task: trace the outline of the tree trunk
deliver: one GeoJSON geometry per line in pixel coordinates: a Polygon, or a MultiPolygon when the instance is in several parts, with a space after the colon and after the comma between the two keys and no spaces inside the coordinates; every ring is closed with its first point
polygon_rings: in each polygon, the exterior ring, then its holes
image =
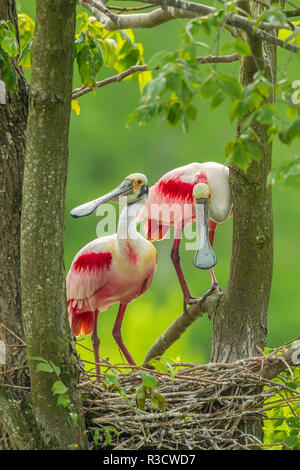
{"type": "MultiPolygon", "coordinates": [[[[231,266],[228,288],[221,301],[214,317],[213,327],[212,362],[229,362],[257,355],[264,348],[267,331],[267,317],[272,278],[273,264],[273,222],[271,189],[266,186],[267,176],[271,168],[272,150],[272,144],[268,144],[267,127],[254,121],[253,128],[259,138],[259,144],[262,155],[260,161],[253,161],[246,174],[234,165],[230,165],[230,179],[233,195],[234,218],[233,223],[233,238],[231,266]]],[[[243,57],[240,66],[240,81],[244,87],[251,83],[254,75],[259,69],[263,70],[265,76],[275,84],[276,80],[276,48],[250,36],[248,40],[256,60],[251,57],[243,57]]],[[[248,430],[261,438],[261,423],[248,430]]],[[[237,136],[239,138],[242,122],[238,123],[237,136]]],[[[255,18],[259,13],[257,6],[252,12],[255,18]]],[[[269,101],[275,100],[273,95],[269,101]]]]}
{"type": "Polygon", "coordinates": [[[36,30],[34,43],[32,73],[26,149],[26,159],[24,176],[21,242],[22,255],[21,260],[22,295],[23,318],[28,356],[40,356],[46,360],[50,360],[61,368],[61,379],[68,388],[67,394],[71,400],[73,413],[79,414],[78,427],[73,427],[69,409],[57,405],[57,395],[53,396],[51,388],[55,379],[51,373],[38,372],[36,361],[29,360],[33,409],[37,424],[43,438],[50,448],[64,449],[73,444],[83,449],[86,445],[83,421],[80,409],[80,395],[77,387],[80,373],[79,367],[69,325],[66,305],[64,255],[64,218],[65,194],[68,160],[68,141],[71,104],[76,8],[76,0],[37,0],[36,30]]]}
{"type": "MultiPolygon", "coordinates": [[[[0,381],[11,383],[16,379],[20,385],[25,385],[26,377],[22,368],[10,372],[2,373],[13,368],[23,367],[26,356],[24,345],[15,335],[24,338],[21,315],[20,259],[20,231],[23,175],[25,152],[25,133],[26,129],[28,96],[26,83],[21,70],[16,66],[18,77],[18,91],[13,93],[6,92],[5,96],[6,104],[0,104],[0,237],[0,340],[4,342],[6,351],[6,365],[0,365],[0,381]]],[[[14,1],[0,0],[0,19],[9,20],[14,24],[17,31],[17,19],[14,1]]]]}

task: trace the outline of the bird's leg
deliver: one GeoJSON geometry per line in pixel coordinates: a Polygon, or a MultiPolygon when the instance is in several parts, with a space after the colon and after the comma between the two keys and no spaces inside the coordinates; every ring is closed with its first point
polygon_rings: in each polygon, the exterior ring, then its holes
{"type": "MultiPolygon", "coordinates": [[[[213,292],[211,293],[222,293],[222,290],[219,284],[216,279],[213,268],[210,268],[210,274],[212,283],[210,289],[210,290],[213,289],[213,292]]],[[[218,224],[214,222],[211,220],[209,220],[209,240],[212,247],[213,245],[213,243],[216,229],[218,224]]]]}
{"type": "MultiPolygon", "coordinates": [[[[201,298],[196,298],[190,297],[188,303],[191,304],[199,302],[204,302],[210,295],[215,294],[222,294],[222,290],[219,284],[216,279],[213,268],[210,268],[209,270],[211,278],[211,285],[210,287],[201,298]]],[[[216,227],[219,225],[211,220],[209,220],[209,240],[212,247],[213,245],[216,227]]]]}
{"type": "Polygon", "coordinates": [[[133,365],[137,365],[136,364],[126,347],[122,339],[121,332],[121,327],[124,315],[127,305],[128,304],[120,304],[116,320],[113,329],[112,333],[115,340],[118,346],[121,350],[125,356],[129,364],[133,365]]]}
{"type": "Polygon", "coordinates": [[[98,312],[94,310],[93,326],[92,341],[94,354],[96,370],[96,377],[98,382],[102,381],[101,380],[100,367],[99,348],[100,342],[97,331],[97,322],[98,312]]]}
{"type": "Polygon", "coordinates": [[[176,233],[171,252],[171,258],[173,262],[177,275],[183,294],[184,298],[184,310],[186,310],[186,305],[191,297],[191,295],[188,287],[185,280],[183,272],[181,268],[180,261],[179,248],[181,237],[182,229],[181,227],[177,227],[176,233]]]}

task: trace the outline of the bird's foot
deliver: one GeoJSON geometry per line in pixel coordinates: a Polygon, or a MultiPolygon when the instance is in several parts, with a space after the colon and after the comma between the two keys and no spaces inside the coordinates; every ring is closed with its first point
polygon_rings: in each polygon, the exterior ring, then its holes
{"type": "Polygon", "coordinates": [[[209,290],[210,291],[212,291],[212,293],[220,294],[224,293],[223,292],[220,286],[216,280],[215,282],[213,282],[209,290]]]}
{"type": "Polygon", "coordinates": [[[187,304],[190,305],[198,303],[202,304],[203,303],[204,303],[207,298],[213,294],[222,295],[223,293],[218,283],[216,282],[214,282],[204,295],[201,297],[194,297],[190,296],[188,299],[184,299],[184,303],[185,309],[184,311],[186,311],[186,306],[187,304]]]}

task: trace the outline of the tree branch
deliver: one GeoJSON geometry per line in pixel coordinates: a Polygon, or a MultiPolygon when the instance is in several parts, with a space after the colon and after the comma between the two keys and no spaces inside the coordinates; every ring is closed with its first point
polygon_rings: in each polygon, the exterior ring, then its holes
{"type": "Polygon", "coordinates": [[[111,12],[108,17],[103,11],[103,7],[98,8],[94,6],[101,3],[93,1],[93,4],[87,3],[93,0],[78,0],[79,4],[89,10],[105,28],[111,31],[119,29],[125,29],[132,28],[130,29],[143,28],[152,28],[171,20],[179,18],[186,18],[190,19],[195,17],[195,14],[191,12],[176,11],[173,9],[167,9],[157,8],[151,12],[125,15],[118,15],[111,12]]]}
{"type": "Polygon", "coordinates": [[[143,363],[144,368],[150,360],[156,357],[162,356],[167,349],[175,342],[179,339],[184,332],[194,321],[203,316],[204,313],[208,313],[211,317],[215,312],[219,304],[220,296],[216,297],[209,297],[202,303],[198,302],[189,306],[187,310],[180,315],[155,342],[147,353],[143,363]]]}
{"type": "MultiPolygon", "coordinates": [[[[138,65],[130,67],[128,70],[123,71],[119,74],[114,75],[96,83],[95,86],[96,88],[100,88],[111,83],[115,82],[119,82],[126,78],[127,77],[137,72],[143,72],[149,70],[146,65],[138,65]]],[[[72,99],[76,99],[92,91],[94,87],[88,87],[84,85],[81,87],[73,90],[72,95],[72,99]]]]}
{"type": "MultiPolygon", "coordinates": [[[[171,20],[179,18],[193,18],[211,15],[217,12],[216,8],[192,2],[187,2],[183,0],[135,0],[143,3],[159,5],[161,7],[148,13],[123,15],[118,15],[111,12],[107,13],[108,9],[99,1],[91,0],[79,0],[79,4],[89,9],[102,24],[110,31],[117,29],[138,28],[150,28],[171,20]]],[[[245,17],[234,13],[228,13],[225,17],[224,22],[228,25],[242,30],[260,39],[271,43],[295,53],[300,49],[296,46],[288,43],[267,32],[284,28],[295,32],[295,28],[292,25],[288,24],[282,26],[274,25],[270,23],[262,22],[259,28],[256,28],[255,21],[249,20],[245,17]]]]}
{"type": "Polygon", "coordinates": [[[298,9],[293,9],[287,10],[283,10],[283,13],[288,17],[295,17],[300,16],[300,8],[298,9]]]}
{"type": "Polygon", "coordinates": [[[197,63],[199,64],[212,63],[230,63],[236,61],[238,61],[240,57],[239,54],[235,53],[234,54],[219,56],[213,56],[211,55],[197,58],[197,63]]]}
{"type": "Polygon", "coordinates": [[[292,366],[299,365],[300,361],[300,346],[297,345],[287,350],[285,350],[282,354],[278,355],[271,354],[270,356],[267,356],[262,369],[261,374],[263,378],[271,380],[280,374],[284,370],[292,366]]]}

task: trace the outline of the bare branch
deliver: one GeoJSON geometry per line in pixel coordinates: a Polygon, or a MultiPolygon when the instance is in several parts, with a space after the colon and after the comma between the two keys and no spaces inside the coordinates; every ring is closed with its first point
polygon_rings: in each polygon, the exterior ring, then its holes
{"type": "Polygon", "coordinates": [[[95,5],[101,3],[98,1],[96,2],[93,0],[93,5],[86,2],[89,0],[79,0],[78,3],[89,10],[97,19],[100,22],[105,26],[105,28],[111,31],[119,29],[123,29],[152,28],[171,20],[179,18],[186,18],[190,19],[195,17],[195,14],[191,12],[176,11],[172,8],[167,8],[165,9],[159,8],[147,13],[143,13],[123,15],[118,15],[111,12],[109,16],[104,14],[102,5],[98,10],[95,5]]]}
{"type": "Polygon", "coordinates": [[[204,313],[208,313],[210,316],[214,314],[219,304],[220,296],[216,297],[209,297],[202,303],[200,302],[190,305],[187,310],[180,315],[154,343],[148,352],[144,360],[143,365],[145,367],[151,359],[161,356],[174,342],[178,340],[187,328],[197,319],[203,316],[204,313]]]}
{"type": "Polygon", "coordinates": [[[270,354],[272,355],[268,356],[264,362],[264,365],[261,372],[261,376],[266,379],[270,380],[277,376],[284,370],[291,366],[296,365],[296,360],[299,365],[300,357],[300,346],[297,345],[287,350],[285,350],[282,354],[278,355],[270,354]]]}
{"type": "MultiPolygon", "coordinates": [[[[89,9],[105,27],[109,30],[132,28],[132,29],[141,28],[151,28],[170,20],[180,18],[191,18],[211,15],[216,13],[217,9],[209,6],[182,0],[134,0],[153,5],[158,5],[162,7],[148,13],[123,15],[117,15],[111,12],[107,13],[107,10],[99,0],[79,0],[79,3],[89,9]]],[[[256,28],[255,21],[249,20],[245,17],[234,13],[228,13],[225,17],[225,23],[230,26],[241,29],[246,32],[260,39],[274,44],[295,53],[300,49],[296,46],[288,43],[267,32],[284,28],[292,31],[296,31],[292,25],[288,24],[280,26],[264,22],[261,23],[259,28],[256,28]]]]}
{"type": "Polygon", "coordinates": [[[288,17],[295,17],[300,16],[300,8],[297,9],[283,10],[283,13],[288,17]]]}
{"type": "MultiPolygon", "coordinates": [[[[119,82],[131,75],[138,72],[143,72],[149,70],[146,65],[135,65],[137,66],[133,66],[119,74],[114,75],[96,83],[95,86],[96,88],[100,88],[111,83],[115,82],[119,82]]],[[[72,95],[72,99],[76,99],[92,91],[94,87],[88,87],[84,85],[81,87],[73,90],[72,95]]]]}
{"type": "Polygon", "coordinates": [[[240,57],[238,53],[234,53],[234,54],[219,56],[213,56],[211,55],[197,58],[197,63],[199,64],[212,63],[229,63],[233,62],[238,61],[240,57]]]}

